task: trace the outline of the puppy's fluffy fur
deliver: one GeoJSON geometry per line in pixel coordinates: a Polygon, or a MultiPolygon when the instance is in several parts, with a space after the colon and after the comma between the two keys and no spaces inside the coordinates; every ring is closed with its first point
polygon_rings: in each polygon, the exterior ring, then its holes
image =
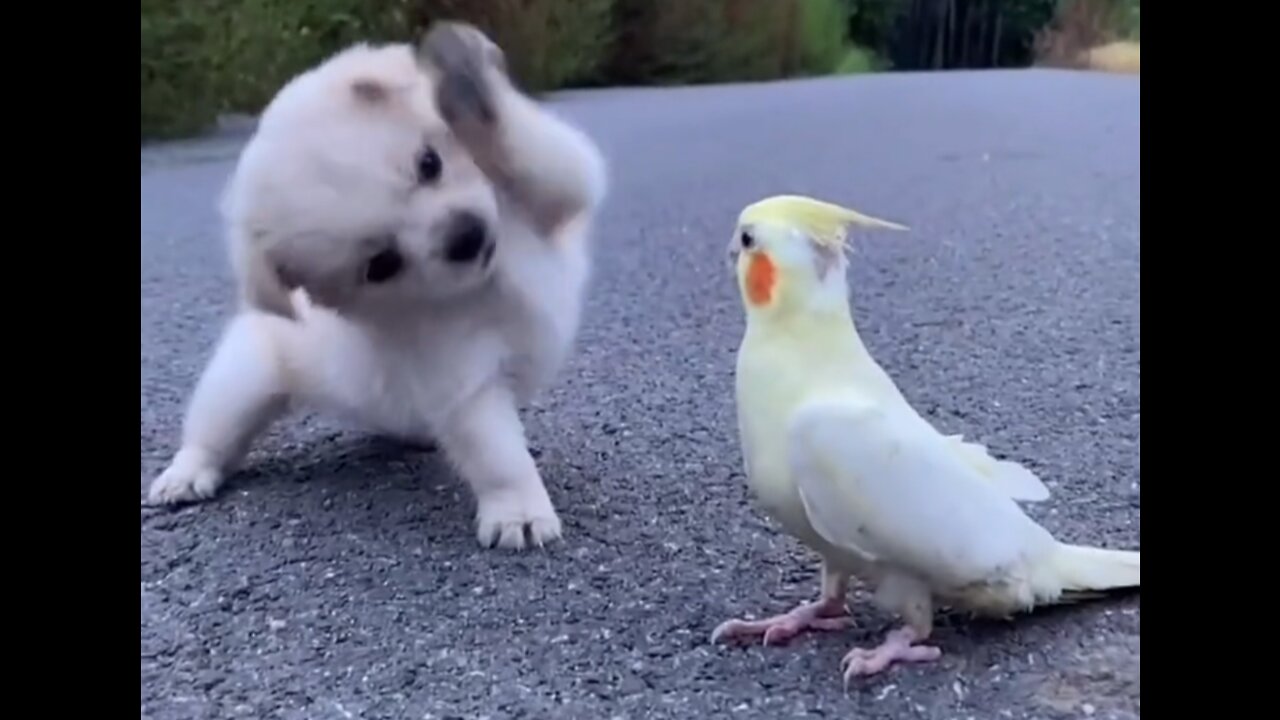
{"type": "Polygon", "coordinates": [[[514,548],[559,538],[562,526],[526,444],[517,408],[554,377],[574,342],[589,271],[589,232],[606,184],[605,162],[591,139],[516,90],[504,72],[502,52],[472,27],[451,24],[436,27],[417,53],[412,45],[353,46],[294,79],[269,103],[227,186],[222,205],[231,257],[244,297],[189,400],[179,452],[149,489],[152,502],[170,503],[211,498],[258,434],[296,402],[353,419],[376,432],[420,443],[439,443],[477,499],[477,535],[481,544],[514,548]]]}

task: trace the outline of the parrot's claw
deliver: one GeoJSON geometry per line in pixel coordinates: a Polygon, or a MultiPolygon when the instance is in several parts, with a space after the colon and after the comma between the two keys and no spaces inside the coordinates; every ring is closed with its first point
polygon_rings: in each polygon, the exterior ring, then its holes
{"type": "Polygon", "coordinates": [[[722,639],[762,636],[762,645],[775,645],[784,643],[804,630],[831,631],[846,629],[852,622],[847,607],[839,600],[820,600],[803,604],[786,613],[755,621],[736,619],[727,620],[716,627],[711,636],[711,642],[715,643],[722,639]]]}
{"type": "Polygon", "coordinates": [[[935,646],[915,645],[918,636],[911,628],[905,627],[890,632],[882,644],[872,649],[854,647],[843,657],[841,664],[846,687],[853,677],[874,675],[883,671],[895,662],[926,662],[935,661],[941,657],[942,653],[941,649],[935,646]]]}

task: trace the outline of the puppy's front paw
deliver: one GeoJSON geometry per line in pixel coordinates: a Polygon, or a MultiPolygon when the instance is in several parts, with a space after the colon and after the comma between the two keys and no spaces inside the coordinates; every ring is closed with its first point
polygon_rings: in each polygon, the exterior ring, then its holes
{"type": "Polygon", "coordinates": [[[495,546],[510,549],[522,549],[528,546],[540,547],[560,538],[562,533],[561,522],[544,490],[540,487],[538,492],[492,491],[478,498],[477,525],[477,539],[483,547],[490,548],[495,546]]]}
{"type": "Polygon", "coordinates": [[[183,448],[170,464],[151,484],[148,499],[149,503],[155,505],[170,505],[187,502],[196,502],[212,498],[222,483],[222,471],[202,452],[183,448]]]}
{"type": "Polygon", "coordinates": [[[419,59],[434,67],[441,75],[436,90],[436,100],[442,117],[456,130],[465,130],[469,134],[492,126],[496,119],[491,72],[500,72],[504,64],[501,51],[479,30],[468,24],[453,22],[442,22],[434,25],[421,42],[419,49],[419,59]]]}

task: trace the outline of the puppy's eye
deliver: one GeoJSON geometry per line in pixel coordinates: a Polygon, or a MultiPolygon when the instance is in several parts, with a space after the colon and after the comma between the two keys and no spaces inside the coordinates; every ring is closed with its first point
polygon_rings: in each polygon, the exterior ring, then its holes
{"type": "Polygon", "coordinates": [[[384,283],[392,279],[400,273],[404,265],[403,257],[395,249],[386,249],[371,257],[365,268],[365,280],[372,284],[384,283]]]}
{"type": "Polygon", "coordinates": [[[424,184],[434,182],[441,174],[443,167],[442,159],[434,149],[427,147],[418,158],[417,171],[419,183],[424,184]]]}
{"type": "Polygon", "coordinates": [[[741,234],[740,239],[741,244],[744,249],[750,249],[755,243],[755,238],[748,232],[744,230],[741,234]]]}

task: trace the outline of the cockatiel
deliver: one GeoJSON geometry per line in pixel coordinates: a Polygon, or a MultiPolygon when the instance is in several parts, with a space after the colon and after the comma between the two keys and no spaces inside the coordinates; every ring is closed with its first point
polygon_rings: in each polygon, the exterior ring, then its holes
{"type": "Polygon", "coordinates": [[[1034,473],[1014,462],[993,458],[983,446],[940,433],[915,411],[861,342],[852,319],[846,276],[846,235],[851,226],[903,230],[907,228],[807,197],[777,195],[743,209],[730,246],[748,324],[737,357],[736,393],[740,438],[749,486],[768,514],[822,557],[821,598],[760,621],[729,620],[715,629],[711,639],[762,635],[765,645],[785,640],[804,630],[836,630],[850,624],[845,594],[852,576],[876,586],[875,602],[906,621],[874,649],[854,648],[843,658],[844,679],[877,673],[898,661],[931,661],[941,657],[941,648],[920,644],[931,635],[935,601],[977,614],[1002,617],[1034,607],[1140,584],[1140,553],[1063,544],[1025,514],[1014,500],[1039,501],[1050,494],[1034,473]]]}

